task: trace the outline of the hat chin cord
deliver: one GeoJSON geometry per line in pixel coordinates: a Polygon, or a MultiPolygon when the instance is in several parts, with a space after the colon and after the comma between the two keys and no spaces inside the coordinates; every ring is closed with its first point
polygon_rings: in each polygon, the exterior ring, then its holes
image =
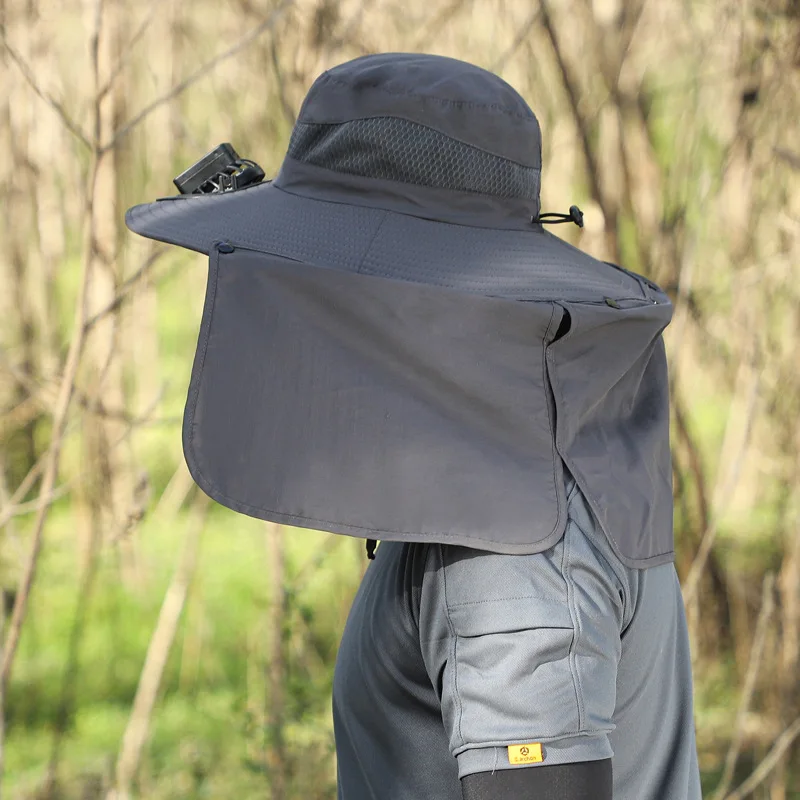
{"type": "Polygon", "coordinates": [[[575,205],[570,206],[568,214],[554,213],[550,212],[531,218],[531,223],[548,224],[556,224],[572,222],[583,229],[584,225],[583,212],[575,205]]]}

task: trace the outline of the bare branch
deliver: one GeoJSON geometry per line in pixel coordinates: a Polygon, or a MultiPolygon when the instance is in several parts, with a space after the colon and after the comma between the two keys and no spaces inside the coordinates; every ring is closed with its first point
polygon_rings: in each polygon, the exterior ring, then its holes
{"type": "Polygon", "coordinates": [[[567,61],[553,22],[548,0],[541,0],[541,18],[556,60],[567,96],[586,165],[586,171],[593,199],[597,202],[602,211],[606,228],[606,240],[611,260],[619,261],[617,234],[617,210],[609,201],[601,185],[601,174],[599,160],[591,139],[590,130],[590,121],[581,106],[578,81],[567,61]]]}
{"type": "MultiPolygon", "coordinates": [[[[89,221],[84,232],[83,254],[78,295],[74,312],[72,334],[54,410],[50,444],[46,453],[36,515],[33,525],[30,549],[14,604],[3,656],[0,682],[4,687],[8,684],[28,607],[30,595],[37,571],[45,523],[52,503],[48,501],[53,492],[58,474],[61,452],[67,428],[69,411],[86,338],[86,323],[92,276],[92,263],[95,245],[94,212],[93,206],[102,157],[96,147],[92,146],[92,158],[87,187],[85,213],[89,221]]],[[[98,46],[102,17],[103,0],[97,0],[91,43],[92,59],[94,70],[94,86],[98,85],[98,46]]],[[[94,141],[99,142],[99,111],[100,101],[96,100],[94,107],[94,141]]]]}
{"type": "Polygon", "coordinates": [[[553,50],[562,78],[563,85],[567,95],[574,120],[581,143],[593,196],[596,201],[603,207],[603,195],[599,182],[599,166],[590,141],[588,125],[580,107],[579,91],[576,80],[567,63],[560,43],[553,24],[548,2],[541,0],[541,12],[542,20],[553,50]]]}
{"type": "Polygon", "coordinates": [[[72,338],[60,387],[54,415],[51,441],[45,461],[36,517],[33,527],[31,546],[24,572],[16,597],[4,650],[0,683],[6,685],[10,676],[21,633],[21,629],[26,615],[29,597],[35,576],[41,547],[44,526],[50,507],[48,500],[54,489],[67,422],[67,418],[85,338],[84,330],[90,277],[87,258],[84,262],[78,302],[76,307],[72,338]]]}
{"type": "Polygon", "coordinates": [[[509,46],[495,61],[489,68],[492,72],[500,73],[508,61],[516,52],[528,36],[539,18],[540,9],[535,6],[509,46]]]}
{"type": "MultiPolygon", "coordinates": [[[[740,376],[751,372],[749,384],[746,388],[745,410],[743,432],[737,453],[730,461],[726,484],[718,491],[713,516],[703,534],[700,546],[688,574],[683,587],[683,595],[686,606],[690,605],[699,586],[700,580],[718,531],[720,510],[726,508],[737,483],[750,437],[755,415],[761,382],[761,373],[756,369],[751,359],[744,359],[740,367],[740,376]]],[[[733,415],[729,416],[724,439],[728,438],[733,419],[733,415]]]]}
{"type": "Polygon", "coordinates": [[[3,441],[12,431],[21,429],[33,421],[42,413],[35,397],[27,396],[13,407],[3,413],[0,417],[0,441],[3,441]]]}
{"type": "Polygon", "coordinates": [[[227,49],[204,64],[182,81],[148,105],[115,132],[110,141],[104,144],[100,149],[101,154],[111,150],[126,136],[150,115],[155,110],[178,96],[221,63],[237,54],[253,42],[274,25],[282,13],[292,4],[293,0],[280,0],[279,4],[265,20],[227,49]]]}
{"type": "MultiPolygon", "coordinates": [[[[5,711],[6,707],[6,696],[5,687],[2,681],[0,681],[0,775],[4,774],[5,765],[6,715],[5,711]]],[[[0,601],[0,657],[4,657],[4,653],[3,644],[5,636],[5,620],[6,614],[4,604],[0,601]]],[[[0,593],[0,600],[2,596],[0,593]]]]}
{"type": "Polygon", "coordinates": [[[468,3],[466,0],[455,0],[444,6],[434,18],[425,25],[421,35],[414,43],[410,51],[421,51],[430,46],[454,18],[468,3]]]}
{"type": "Polygon", "coordinates": [[[332,58],[333,54],[337,52],[347,44],[364,52],[363,43],[352,39],[353,34],[357,31],[362,20],[367,7],[371,4],[373,0],[360,0],[359,4],[345,25],[343,25],[339,33],[330,37],[324,44],[325,48],[324,53],[326,60],[332,58]]]}
{"type": "Polygon", "coordinates": [[[272,65],[275,72],[279,99],[284,114],[290,127],[294,126],[296,119],[294,112],[286,96],[283,73],[281,67],[277,50],[277,44],[275,36],[273,35],[270,42],[270,56],[272,65]]]}
{"type": "Polygon", "coordinates": [[[110,303],[87,320],[85,327],[86,332],[90,330],[105,317],[119,309],[130,293],[151,270],[161,256],[166,252],[166,248],[155,248],[136,271],[120,285],[119,291],[110,303]]]}
{"type": "MultiPolygon", "coordinates": [[[[29,471],[12,496],[8,498],[5,505],[0,511],[0,531],[4,528],[10,520],[17,516],[37,510],[40,499],[28,502],[22,502],[22,498],[26,496],[39,476],[48,457],[48,451],[44,452],[29,471]]],[[[161,400],[160,395],[141,416],[137,418],[124,417],[127,424],[125,433],[112,443],[109,449],[113,450],[128,440],[132,433],[140,427],[146,424],[180,424],[180,418],[164,418],[157,420],[149,420],[150,416],[161,400]]],[[[88,469],[84,469],[60,487],[53,489],[49,497],[44,501],[49,505],[57,499],[73,489],[92,473],[88,469]]],[[[82,405],[89,406],[89,401],[84,399],[82,405]]],[[[81,402],[79,397],[76,401],[81,402]]]]}
{"type": "Polygon", "coordinates": [[[800,153],[796,153],[784,148],[776,147],[772,150],[778,157],[794,169],[800,172],[800,153]]]}
{"type": "MultiPolygon", "coordinates": [[[[1,351],[0,357],[9,373],[28,393],[28,397],[7,413],[5,418],[0,418],[0,422],[4,423],[0,428],[1,433],[5,427],[11,428],[13,424],[20,425],[20,420],[34,419],[43,412],[51,414],[56,403],[45,397],[50,389],[50,379],[46,378],[40,383],[30,377],[10,362],[1,351]]],[[[148,416],[136,417],[122,408],[107,408],[76,385],[73,390],[76,403],[96,418],[118,420],[133,425],[140,425],[149,420],[148,416]]],[[[177,417],[165,417],[155,421],[159,424],[173,424],[181,420],[177,417]]],[[[113,303],[97,316],[111,312],[113,303]]],[[[122,298],[118,298],[117,305],[122,302],[122,298]]],[[[155,401],[160,401],[160,395],[155,401]]]]}
{"type": "MultiPolygon", "coordinates": [[[[99,100],[102,100],[111,90],[116,80],[129,62],[131,54],[140,40],[146,32],[152,21],[155,15],[155,9],[162,8],[165,4],[165,0],[151,0],[151,3],[145,16],[137,29],[119,54],[117,62],[107,79],[105,83],[100,89],[98,93],[99,100]]],[[[167,3],[172,0],[166,0],[167,3]]]]}
{"type": "Polygon", "coordinates": [[[117,764],[116,786],[107,794],[107,800],[124,800],[130,796],[130,786],[135,777],[149,732],[150,722],[167,661],[178,627],[195,568],[200,537],[205,524],[208,506],[208,498],[199,492],[190,517],[182,554],[164,598],[156,625],[149,644],[132,709],[120,749],[117,764]]]}
{"type": "Polygon", "coordinates": [[[766,634],[775,608],[774,593],[774,573],[768,572],[764,578],[762,586],[762,601],[751,648],[750,657],[737,713],[733,736],[726,757],[722,776],[711,800],[723,800],[733,779],[734,771],[744,736],[744,723],[753,695],[766,641],[766,634]]]}
{"type": "Polygon", "coordinates": [[[8,500],[7,506],[0,511],[0,529],[1,531],[14,515],[13,510],[28,493],[42,472],[48,454],[46,450],[37,460],[30,469],[13,494],[8,500]]]}
{"type": "Polygon", "coordinates": [[[302,566],[293,577],[291,583],[287,584],[286,590],[289,595],[294,596],[300,593],[306,586],[311,576],[315,575],[330,557],[331,551],[338,548],[342,543],[342,537],[331,536],[326,538],[320,546],[314,549],[314,553],[302,566]]]}
{"type": "Polygon", "coordinates": [[[71,487],[69,482],[53,489],[49,495],[43,499],[41,496],[31,501],[9,506],[3,511],[3,517],[0,524],[4,524],[11,518],[31,513],[37,510],[41,502],[50,505],[65,495],[70,491],[71,487]]]}
{"type": "Polygon", "coordinates": [[[286,618],[289,612],[288,596],[286,582],[286,559],[284,530],[281,525],[266,522],[265,529],[271,573],[270,578],[272,589],[269,618],[271,648],[266,666],[266,682],[268,687],[266,713],[264,760],[271,778],[270,796],[276,800],[286,800],[287,788],[286,744],[284,730],[286,719],[286,618]]]}
{"type": "Polygon", "coordinates": [[[89,138],[80,127],[70,116],[60,101],[56,100],[53,96],[39,86],[30,68],[18,52],[8,41],[4,31],[0,27],[0,37],[4,46],[10,57],[34,92],[56,113],[65,127],[87,148],[92,149],[93,145],[89,138]]]}
{"type": "Polygon", "coordinates": [[[151,514],[154,519],[173,519],[189,495],[191,490],[195,484],[189,472],[184,458],[180,458],[176,469],[160,496],[151,514]]]}
{"type": "Polygon", "coordinates": [[[778,737],[770,751],[749,777],[733,792],[726,796],[724,800],[740,800],[751,795],[756,788],[766,779],[783,755],[800,735],[800,716],[778,737]]]}

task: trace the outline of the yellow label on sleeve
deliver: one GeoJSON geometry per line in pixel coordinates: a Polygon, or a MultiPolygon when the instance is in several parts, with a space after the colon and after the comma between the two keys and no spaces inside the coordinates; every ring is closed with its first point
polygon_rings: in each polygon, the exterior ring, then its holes
{"type": "Polygon", "coordinates": [[[542,747],[541,743],[530,743],[508,746],[508,756],[511,764],[519,764],[538,763],[543,761],[542,747]]]}

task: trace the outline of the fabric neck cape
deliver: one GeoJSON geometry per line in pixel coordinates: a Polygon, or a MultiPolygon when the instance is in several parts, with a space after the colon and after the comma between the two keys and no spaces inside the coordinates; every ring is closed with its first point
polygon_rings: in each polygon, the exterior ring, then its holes
{"type": "Polygon", "coordinates": [[[519,95],[497,76],[463,62],[435,56],[386,54],[357,59],[327,72],[314,83],[302,107],[282,168],[274,181],[230,193],[165,199],[129,209],[125,222],[137,233],[209,254],[210,264],[206,298],[184,420],[184,451],[193,478],[213,499],[239,512],[282,523],[375,539],[452,543],[503,553],[534,553],[556,544],[565,527],[564,466],[574,475],[622,562],[638,568],[674,560],[667,370],[662,334],[673,308],[660,288],[640,276],[586,255],[531,221],[539,214],[541,138],[536,118],[519,95]]]}

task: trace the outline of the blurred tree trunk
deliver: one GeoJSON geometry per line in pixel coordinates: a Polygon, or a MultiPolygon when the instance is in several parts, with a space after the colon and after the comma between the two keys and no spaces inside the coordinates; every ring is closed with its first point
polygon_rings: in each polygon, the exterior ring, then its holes
{"type": "MultiPolygon", "coordinates": [[[[34,228],[37,248],[29,248],[29,254],[33,256],[29,264],[30,295],[36,320],[38,336],[37,347],[39,372],[43,376],[52,377],[59,364],[61,344],[57,326],[58,318],[56,300],[58,266],[63,263],[66,251],[63,189],[55,179],[67,148],[66,132],[61,125],[45,125],[40,123],[41,108],[39,99],[28,92],[27,96],[31,118],[31,156],[37,167],[37,173],[31,196],[35,209],[36,224],[34,228]]],[[[49,39],[50,33],[46,26],[47,6],[41,8],[31,26],[31,45],[30,64],[33,72],[43,84],[62,94],[63,84],[58,73],[58,63],[52,56],[49,39]]],[[[36,7],[31,1],[28,5],[29,13],[36,7]]]]}
{"type": "MultiPolygon", "coordinates": [[[[788,516],[785,537],[785,553],[778,579],[778,588],[781,600],[781,631],[777,686],[780,727],[785,728],[800,705],[800,691],[798,680],[800,669],[800,523],[788,516]]],[[[776,767],[771,800],[786,800],[785,788],[790,778],[788,767],[799,762],[792,756],[800,751],[796,743],[787,752],[776,767]]],[[[794,495],[797,516],[800,516],[800,495],[795,490],[794,495]]],[[[800,477],[800,462],[795,473],[800,477]]],[[[796,478],[795,486],[799,485],[796,478]]]]}
{"type": "MultiPolygon", "coordinates": [[[[144,414],[152,405],[161,392],[158,311],[158,296],[154,281],[147,277],[132,298],[123,316],[124,342],[130,342],[130,357],[128,361],[131,382],[135,393],[134,409],[137,416],[144,414]]],[[[178,72],[180,59],[178,23],[181,4],[175,0],[169,0],[148,11],[149,16],[141,24],[147,28],[143,36],[144,41],[160,42],[164,45],[148,49],[156,93],[163,94],[179,81],[178,72]]],[[[131,174],[143,153],[152,172],[164,177],[165,193],[167,181],[171,178],[175,143],[173,129],[177,103],[168,103],[153,112],[138,134],[134,136],[136,156],[131,153],[130,163],[120,164],[121,173],[131,174]]],[[[151,240],[123,231],[125,246],[123,250],[129,272],[153,254],[156,244],[151,240]]],[[[123,208],[138,202],[141,198],[128,196],[123,190],[119,195],[122,202],[117,215],[121,220],[123,208]]],[[[123,149],[126,153],[131,148],[123,143],[123,149]]]]}
{"type": "MultiPolygon", "coordinates": [[[[107,540],[118,540],[122,558],[122,577],[130,579],[133,570],[132,551],[128,537],[119,537],[128,527],[128,516],[133,504],[133,470],[130,449],[123,442],[126,433],[124,376],[129,347],[121,335],[119,314],[109,314],[95,325],[87,341],[84,376],[90,410],[87,420],[84,439],[89,503],[98,511],[107,540]]],[[[89,317],[105,308],[113,301],[122,278],[118,257],[119,223],[117,149],[101,149],[98,153],[97,175],[91,211],[90,223],[95,233],[91,248],[90,265],[93,275],[92,290],[89,300],[89,317]]],[[[123,10],[119,2],[93,1],[86,8],[89,30],[97,30],[91,45],[94,67],[93,94],[96,112],[94,134],[100,147],[109,142],[125,113],[123,77],[115,74],[124,29],[123,10]]],[[[90,549],[86,540],[82,548],[85,557],[89,557],[90,549]]]]}
{"type": "MultiPolygon", "coordinates": [[[[14,286],[14,270],[10,251],[12,246],[11,233],[13,229],[12,214],[15,169],[11,158],[0,159],[0,206],[6,211],[0,215],[0,240],[7,245],[0,250],[0,284],[7,287],[14,286]]],[[[13,138],[11,120],[11,105],[14,83],[11,79],[10,59],[5,48],[0,48],[0,152],[11,153],[13,138]]],[[[12,342],[12,328],[16,327],[16,311],[11,292],[0,292],[0,319],[5,321],[0,332],[5,353],[10,353],[12,342]]],[[[16,426],[4,417],[0,422],[0,442],[3,452],[0,460],[1,480],[4,487],[12,478],[13,464],[9,463],[11,456],[8,442],[16,432],[16,426]]],[[[0,363],[0,411],[9,412],[16,406],[19,395],[17,387],[5,364],[0,363]]],[[[0,35],[7,36],[9,15],[8,0],[0,0],[0,35]]],[[[7,578],[3,569],[0,578],[4,583],[7,578]]],[[[7,500],[4,492],[1,507],[5,507],[7,500]]]]}
{"type": "MultiPolygon", "coordinates": [[[[39,254],[30,245],[29,232],[35,228],[35,198],[39,165],[31,152],[35,115],[34,102],[26,88],[18,83],[8,93],[4,111],[8,134],[6,167],[0,169],[4,175],[6,202],[3,215],[7,226],[4,232],[7,273],[4,282],[13,312],[6,319],[14,324],[14,330],[6,333],[15,354],[14,363],[15,369],[11,402],[15,406],[37,392],[38,365],[37,360],[37,339],[41,322],[37,317],[34,299],[40,292],[35,278],[39,262],[39,254]]],[[[11,464],[15,477],[21,478],[36,461],[35,429],[38,414],[16,428],[10,448],[11,464]]],[[[18,11],[9,7],[5,8],[5,16],[17,35],[21,55],[30,60],[38,9],[33,0],[18,11]]]]}
{"type": "Polygon", "coordinates": [[[66,661],[62,677],[53,726],[53,736],[42,796],[46,800],[58,800],[61,795],[58,776],[64,740],[74,716],[77,687],[80,674],[80,659],[82,642],[88,618],[99,565],[99,551],[102,541],[102,531],[99,520],[95,514],[90,523],[91,528],[90,551],[85,561],[84,570],[78,583],[75,611],[67,645],[66,661]]]}
{"type": "Polygon", "coordinates": [[[270,782],[270,800],[286,800],[288,774],[284,733],[286,709],[286,684],[287,676],[285,647],[288,609],[286,588],[285,547],[282,526],[274,523],[265,523],[271,586],[270,623],[270,656],[266,665],[267,698],[266,731],[266,760],[270,782]]]}
{"type": "Polygon", "coordinates": [[[135,779],[141,763],[143,751],[149,735],[151,720],[167,662],[177,631],[196,566],[201,533],[205,525],[209,499],[198,491],[188,523],[186,537],[181,555],[170,584],[165,594],[156,625],[151,638],[128,722],[118,756],[114,789],[108,793],[107,800],[130,800],[135,779]]]}
{"type": "MultiPolygon", "coordinates": [[[[584,89],[576,64],[575,54],[569,51],[576,46],[575,35],[564,36],[563,27],[552,10],[550,0],[541,0],[541,17],[558,69],[568,108],[574,124],[579,145],[585,163],[585,176],[588,182],[590,194],[603,216],[603,251],[600,256],[616,263],[620,263],[620,246],[618,230],[619,201],[612,191],[617,183],[612,175],[606,180],[601,164],[601,156],[585,102],[588,92],[584,89]]],[[[574,17],[570,14],[570,25],[574,24],[574,17]]],[[[583,51],[578,63],[586,56],[583,51]]],[[[599,65],[594,64],[595,69],[599,69],[599,65]]],[[[585,28],[580,31],[585,35],[585,28]]]]}

